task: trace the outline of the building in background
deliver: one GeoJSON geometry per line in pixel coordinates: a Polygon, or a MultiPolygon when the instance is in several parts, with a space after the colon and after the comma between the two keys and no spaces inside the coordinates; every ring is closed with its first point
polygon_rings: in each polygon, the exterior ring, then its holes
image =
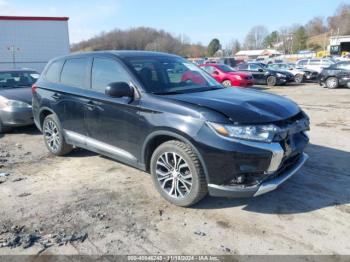
{"type": "Polygon", "coordinates": [[[334,36],[330,37],[330,50],[329,50],[331,55],[345,55],[345,54],[350,52],[350,35],[346,35],[348,36],[334,36]]]}
{"type": "Polygon", "coordinates": [[[236,58],[241,59],[247,60],[252,59],[256,59],[260,57],[267,57],[269,58],[282,55],[282,53],[276,50],[272,49],[264,49],[260,50],[242,50],[236,53],[235,56],[236,58]]]}
{"type": "Polygon", "coordinates": [[[48,61],[57,56],[67,55],[70,51],[69,35],[68,28],[68,17],[33,17],[11,16],[0,16],[0,69],[19,68],[30,68],[41,72],[48,61]]]}

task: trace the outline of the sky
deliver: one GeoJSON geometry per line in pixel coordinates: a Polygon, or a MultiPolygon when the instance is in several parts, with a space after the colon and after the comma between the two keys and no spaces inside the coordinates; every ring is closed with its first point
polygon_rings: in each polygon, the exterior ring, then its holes
{"type": "Polygon", "coordinates": [[[176,36],[185,35],[193,44],[198,42],[207,45],[212,38],[218,38],[224,47],[233,39],[243,40],[250,28],[256,25],[265,25],[269,31],[277,30],[282,27],[296,24],[304,24],[314,17],[333,15],[337,7],[342,3],[350,4],[350,0],[224,0],[99,0],[33,0],[29,1],[21,0],[0,0],[0,15],[49,16],[69,16],[70,42],[74,43],[90,38],[104,31],[106,32],[116,28],[125,29],[141,26],[146,26],[167,31],[176,36]]]}

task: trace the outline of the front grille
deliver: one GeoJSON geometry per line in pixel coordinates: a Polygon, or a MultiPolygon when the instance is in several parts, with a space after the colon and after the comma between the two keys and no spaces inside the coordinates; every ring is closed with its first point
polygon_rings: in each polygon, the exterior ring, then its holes
{"type": "Polygon", "coordinates": [[[246,76],[245,79],[248,80],[252,80],[254,78],[251,76],[246,76]]]}

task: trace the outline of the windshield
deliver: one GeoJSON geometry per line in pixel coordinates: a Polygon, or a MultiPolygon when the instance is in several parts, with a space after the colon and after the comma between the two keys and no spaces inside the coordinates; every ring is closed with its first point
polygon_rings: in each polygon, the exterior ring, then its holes
{"type": "Polygon", "coordinates": [[[200,92],[215,89],[223,88],[218,82],[203,70],[186,60],[175,57],[149,57],[147,58],[127,58],[126,61],[128,65],[136,74],[145,87],[147,92],[158,94],[171,94],[195,92],[200,92]]]}
{"type": "Polygon", "coordinates": [[[237,71],[232,68],[232,67],[225,65],[218,65],[218,68],[222,70],[222,71],[227,73],[230,72],[234,72],[237,71]]]}
{"type": "Polygon", "coordinates": [[[24,87],[30,87],[36,82],[39,77],[39,73],[32,71],[2,71],[4,72],[0,72],[0,88],[3,89],[19,88],[24,87]]]}

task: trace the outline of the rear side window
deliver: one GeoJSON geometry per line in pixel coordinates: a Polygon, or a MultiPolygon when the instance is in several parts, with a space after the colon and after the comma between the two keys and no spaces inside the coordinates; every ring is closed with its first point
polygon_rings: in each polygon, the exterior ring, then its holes
{"type": "Polygon", "coordinates": [[[114,60],[106,58],[95,58],[93,63],[92,72],[92,89],[102,92],[104,92],[108,84],[116,82],[123,82],[130,83],[131,78],[127,71],[124,69],[120,63],[114,60]]]}
{"type": "Polygon", "coordinates": [[[301,60],[298,62],[298,66],[305,66],[307,64],[307,60],[301,60]]]}
{"type": "Polygon", "coordinates": [[[58,60],[60,61],[55,61],[49,65],[49,67],[45,74],[45,79],[50,82],[56,83],[59,82],[59,78],[61,71],[63,63],[63,60],[58,60]]]}
{"type": "Polygon", "coordinates": [[[248,65],[246,64],[241,64],[240,66],[239,64],[239,69],[242,70],[247,70],[248,69],[248,65]]]}
{"type": "Polygon", "coordinates": [[[87,58],[72,58],[74,59],[70,59],[66,60],[65,64],[64,64],[61,76],[61,83],[70,86],[82,88],[89,88],[88,84],[88,73],[89,59],[87,58]]]}
{"type": "Polygon", "coordinates": [[[317,59],[311,59],[309,64],[312,65],[320,65],[321,64],[321,60],[317,59]]]}

